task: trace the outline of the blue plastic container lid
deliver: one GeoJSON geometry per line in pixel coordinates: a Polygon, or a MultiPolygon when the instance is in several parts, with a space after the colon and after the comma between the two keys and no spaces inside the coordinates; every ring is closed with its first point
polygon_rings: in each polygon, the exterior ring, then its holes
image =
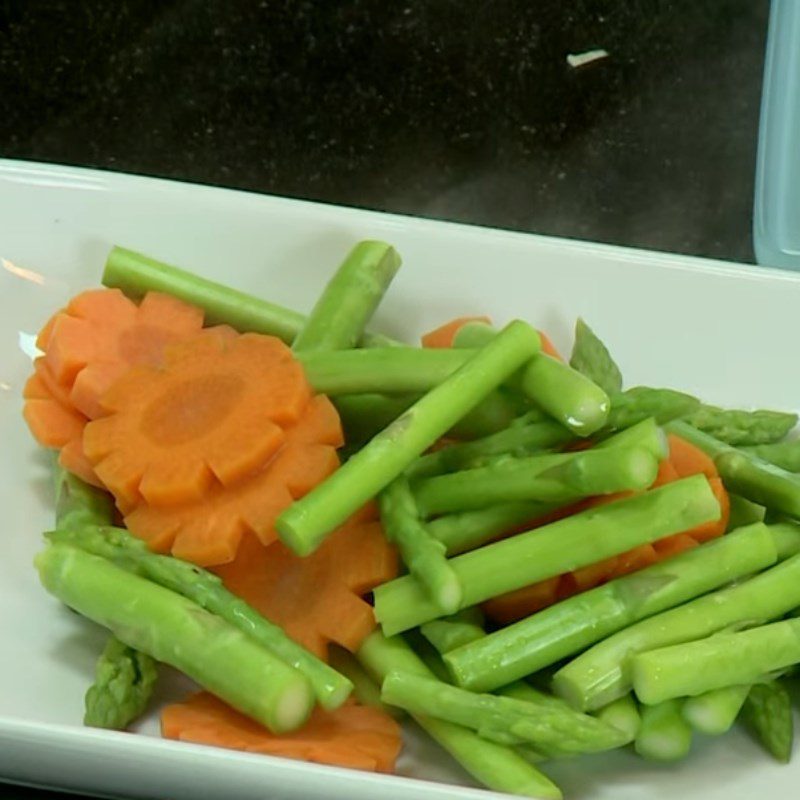
{"type": "Polygon", "coordinates": [[[772,0],[762,98],[754,209],[754,246],[757,262],[764,265],[800,270],[800,0],[772,0]]]}

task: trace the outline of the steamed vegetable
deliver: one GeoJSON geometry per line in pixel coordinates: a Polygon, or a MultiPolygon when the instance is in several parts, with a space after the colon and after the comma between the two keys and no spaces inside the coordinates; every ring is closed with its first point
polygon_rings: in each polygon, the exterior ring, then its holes
{"type": "Polygon", "coordinates": [[[617,365],[604,344],[594,333],[584,320],[579,318],[576,323],[573,349],[570,359],[570,366],[588,377],[599,387],[611,396],[621,391],[623,382],[622,375],[617,365]]]}
{"type": "Polygon", "coordinates": [[[793,713],[790,695],[782,681],[778,679],[761,683],[757,683],[750,688],[745,701],[742,716],[745,724],[767,751],[779,762],[788,763],[791,757],[794,730],[793,713]]]}
{"type": "Polygon", "coordinates": [[[683,717],[680,702],[674,700],[641,707],[641,721],[634,745],[637,754],[649,760],[669,762],[681,759],[688,755],[692,739],[692,730],[683,717]]]}
{"type": "Polygon", "coordinates": [[[712,405],[703,405],[685,418],[687,423],[721,441],[733,446],[769,444],[780,441],[794,428],[798,421],[798,414],[766,410],[747,411],[722,409],[712,405]]]}
{"type": "Polygon", "coordinates": [[[746,700],[751,689],[751,685],[734,685],[707,692],[694,697],[687,698],[683,703],[682,712],[685,719],[694,730],[707,735],[720,735],[726,733],[733,725],[746,700]]]}

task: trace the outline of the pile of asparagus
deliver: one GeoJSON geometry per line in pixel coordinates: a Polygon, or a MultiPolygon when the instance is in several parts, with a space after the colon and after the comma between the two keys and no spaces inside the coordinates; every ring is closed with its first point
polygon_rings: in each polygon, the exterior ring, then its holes
{"type": "Polygon", "coordinates": [[[307,555],[364,503],[377,496],[386,535],[397,547],[409,573],[374,590],[375,614],[380,625],[352,659],[342,655],[334,670],[293,643],[282,631],[229,593],[213,575],[171,557],[154,555],[124,531],[110,526],[110,507],[68,476],[60,476],[62,508],[48,547],[36,560],[43,583],[57,598],[114,632],[87,698],[87,723],[121,728],[143,711],[154,679],[154,660],[171,664],[244,713],[278,732],[302,724],[314,702],[335,709],[354,687],[361,698],[407,712],[478,780],[491,789],[536,797],[560,797],[560,790],[535,766],[541,761],[633,745],[642,756],[665,760],[687,754],[693,731],[720,735],[742,714],[776,757],[787,761],[792,746],[791,708],[782,678],[800,659],[800,554],[800,476],[800,446],[786,437],[798,420],[792,413],[723,411],[673,389],[623,386],[620,370],[596,335],[580,320],[570,365],[542,353],[538,332],[518,319],[499,331],[484,323],[468,323],[448,350],[408,347],[364,330],[400,264],[391,246],[365,241],[348,254],[308,318],[117,247],[109,257],[103,282],[136,297],[151,289],[167,292],[205,309],[207,321],[278,336],[292,344],[314,389],[332,396],[345,425],[348,459],[338,471],[282,514],[277,525],[282,540],[300,555],[307,555]],[[647,492],[667,451],[665,427],[711,454],[732,497],[731,533],[680,555],[557,603],[510,626],[490,631],[477,608],[484,601],[720,518],[721,509],[704,475],[692,476],[647,492]],[[629,496],[526,531],[533,521],[588,497],[618,493],[629,496]]]}

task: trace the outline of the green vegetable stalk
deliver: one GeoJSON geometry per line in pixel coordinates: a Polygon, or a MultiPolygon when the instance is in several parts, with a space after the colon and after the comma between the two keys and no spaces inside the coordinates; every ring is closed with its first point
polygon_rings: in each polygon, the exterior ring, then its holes
{"type": "Polygon", "coordinates": [[[618,430],[627,428],[646,419],[651,418],[660,425],[689,414],[699,406],[699,400],[689,395],[671,389],[655,388],[642,386],[633,388],[610,395],[611,408],[605,428],[611,430],[618,430]]]}
{"type": "Polygon", "coordinates": [[[49,592],[74,610],[112,631],[121,642],[179,670],[241,712],[277,733],[293,730],[306,721],[313,707],[313,695],[309,683],[301,674],[255,643],[250,637],[183,597],[115,566],[106,560],[67,545],[51,544],[37,556],[35,561],[42,584],[49,592]]]}
{"type": "Polygon", "coordinates": [[[339,395],[331,398],[339,414],[346,440],[348,445],[362,446],[381,430],[390,424],[419,399],[419,395],[385,395],[369,393],[363,394],[339,395]]]}
{"type": "Polygon", "coordinates": [[[641,707],[641,724],[634,743],[636,753],[647,760],[667,762],[679,760],[687,756],[691,747],[692,729],[683,717],[680,702],[673,700],[654,705],[641,707]]]}
{"type": "Polygon", "coordinates": [[[355,347],[362,337],[365,329],[401,264],[399,256],[391,245],[378,241],[361,241],[351,250],[326,286],[303,326],[293,341],[293,349],[299,352],[339,350],[355,347]]]}
{"type": "MultiPolygon", "coordinates": [[[[417,723],[436,741],[473,777],[490,790],[546,800],[561,800],[561,792],[546,776],[533,766],[513,748],[483,739],[472,730],[422,713],[412,715],[417,723]]],[[[401,637],[386,638],[380,631],[374,631],[364,642],[356,655],[360,662],[375,681],[380,685],[393,668],[431,678],[432,673],[401,637]]]]}
{"type": "MultiPolygon", "coordinates": [[[[534,530],[486,546],[451,559],[450,563],[462,585],[464,607],[477,604],[490,598],[601,560],[638,546],[719,518],[720,507],[704,476],[693,476],[642,494],[582,512],[534,530]]],[[[388,635],[410,629],[441,615],[412,576],[404,576],[376,588],[374,592],[376,617],[388,635]]]]}
{"type": "Polygon", "coordinates": [[[199,606],[242,632],[283,661],[305,675],[322,707],[329,710],[339,707],[349,695],[352,685],[345,677],[288,637],[280,627],[270,622],[244,601],[227,590],[219,577],[188,562],[151,552],[143,541],[135,538],[124,529],[108,527],[95,527],[76,530],[61,530],[48,534],[49,541],[59,545],[70,545],[111,561],[121,568],[128,570],[192,601],[199,606]]]}
{"type": "MultiPolygon", "coordinates": [[[[779,617],[800,605],[800,556],[794,556],[750,579],[701,597],[641,621],[600,642],[560,669],[554,677],[554,689],[574,706],[586,710],[600,707],[632,689],[632,659],[638,654],[699,639],[731,627],[779,617]]],[[[752,683],[755,679],[723,682],[721,686],[737,683],[752,683]]],[[[695,674],[699,668],[691,667],[690,673],[695,674]]],[[[709,686],[706,690],[721,687],[709,686]]]]}
{"type": "Polygon", "coordinates": [[[629,741],[635,741],[641,726],[641,716],[638,705],[633,695],[629,693],[598,710],[594,715],[603,722],[624,732],[629,741]]]}
{"type": "Polygon", "coordinates": [[[748,411],[736,410],[725,410],[711,405],[702,405],[685,419],[687,423],[723,442],[736,446],[769,444],[780,441],[794,428],[798,421],[797,414],[765,410],[748,411]]]}
{"type": "Polygon", "coordinates": [[[580,317],[576,323],[574,344],[570,360],[570,367],[585,375],[610,396],[621,391],[623,380],[621,372],[604,344],[580,317]]]}
{"type": "MultiPolygon", "coordinates": [[[[458,685],[475,690],[491,690],[538,671],[586,648],[618,631],[625,641],[625,627],[774,564],[776,560],[776,547],[770,530],[761,523],[711,541],[651,566],[571,597],[491,634],[485,638],[446,654],[445,659],[458,685]]],[[[584,705],[583,689],[575,703],[580,707],[597,708],[627,693],[621,682],[610,692],[599,692],[589,705],[584,705]]],[[[581,658],[564,668],[563,673],[581,672],[580,687],[594,676],[594,660],[587,655],[589,665],[585,673],[580,667],[581,658]]],[[[623,649],[612,648],[611,652],[622,657],[623,649]]]]}
{"type": "Polygon", "coordinates": [[[422,625],[420,629],[421,633],[440,654],[444,654],[463,645],[479,640],[487,635],[483,627],[482,616],[478,610],[477,616],[470,613],[473,609],[466,609],[458,614],[445,618],[428,622],[422,625]]]}
{"type": "Polygon", "coordinates": [[[411,574],[425,589],[432,600],[444,614],[453,613],[460,607],[463,593],[459,580],[447,560],[444,545],[430,534],[420,519],[416,503],[405,477],[399,476],[383,490],[379,497],[381,518],[387,538],[398,547],[401,557],[411,574]]]}
{"type": "Polygon", "coordinates": [[[751,689],[750,685],[735,685],[715,690],[693,697],[688,698],[683,702],[682,711],[684,718],[695,731],[708,735],[717,736],[725,733],[730,730],[739,714],[751,689]]]}
{"type": "Polygon", "coordinates": [[[400,474],[421,454],[510,375],[538,351],[539,337],[527,323],[516,321],[511,323],[490,343],[442,383],[424,396],[393,423],[376,436],[331,476],[281,514],[276,523],[280,537],[293,551],[301,555],[308,555],[318,547],[327,535],[385,487],[400,474]]]}
{"type": "Polygon", "coordinates": [[[384,704],[380,698],[380,688],[362,666],[353,654],[341,647],[332,644],[329,649],[329,662],[332,668],[348,679],[353,685],[353,694],[359,703],[377,708],[382,711],[399,720],[403,719],[406,715],[401,709],[384,704]]]}
{"type": "Polygon", "coordinates": [[[791,757],[793,741],[794,725],[791,699],[783,681],[773,680],[753,685],[748,694],[744,706],[742,717],[747,727],[768,752],[779,762],[788,763],[791,757]]]}
{"type": "Polygon", "coordinates": [[[143,713],[151,697],[157,677],[157,666],[151,657],[124,644],[116,637],[110,636],[97,664],[95,681],[86,694],[84,724],[88,726],[118,730],[123,730],[143,713]]]}
{"type": "Polygon", "coordinates": [[[109,494],[84,482],[66,470],[57,466],[54,472],[56,512],[55,516],[56,528],[81,528],[86,526],[111,524],[114,514],[114,502],[109,494]]]}
{"type": "Polygon", "coordinates": [[[746,452],[775,465],[789,472],[796,473],[800,472],[800,438],[795,438],[769,444],[758,445],[744,448],[746,452]]]}
{"type": "Polygon", "coordinates": [[[642,702],[652,704],[679,697],[693,696],[730,686],[756,683],[769,674],[800,662],[800,619],[793,618],[733,633],[721,633],[704,639],[677,644],[637,654],[631,658],[631,671],[634,690],[642,702]]]}

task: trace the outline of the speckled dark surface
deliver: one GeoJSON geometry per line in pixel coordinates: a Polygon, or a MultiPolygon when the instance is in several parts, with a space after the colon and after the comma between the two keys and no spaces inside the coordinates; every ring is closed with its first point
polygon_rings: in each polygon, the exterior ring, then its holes
{"type": "MultiPolygon", "coordinates": [[[[572,0],[494,0],[412,0],[390,4],[384,0],[117,0],[0,0],[0,156],[97,166],[486,225],[746,261],[752,260],[751,217],[759,106],[768,9],[767,0],[572,0]],[[604,47],[610,56],[578,70],[568,67],[566,55],[604,47]]],[[[26,798],[51,796],[30,791],[26,798]]]]}

